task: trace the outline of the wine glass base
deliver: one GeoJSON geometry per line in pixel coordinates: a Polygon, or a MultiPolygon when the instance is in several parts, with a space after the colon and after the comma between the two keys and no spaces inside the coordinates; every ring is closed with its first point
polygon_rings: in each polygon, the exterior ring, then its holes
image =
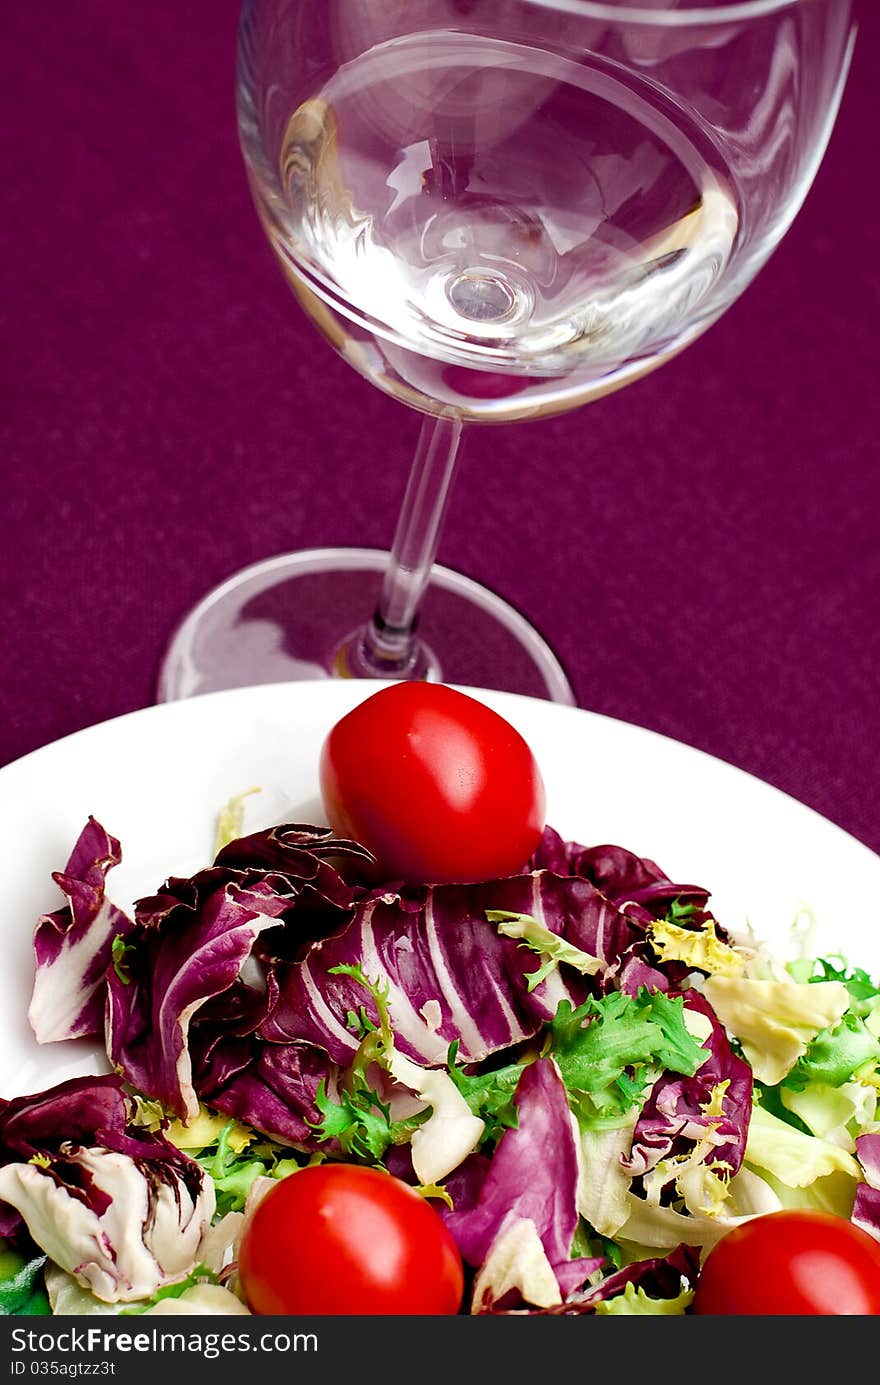
{"type": "MultiPolygon", "coordinates": [[[[356,676],[348,654],[377,602],[388,556],[384,551],[364,548],[325,548],[284,555],[248,567],[208,593],[180,624],[171,641],[159,673],[157,701],[164,702],[228,688],[270,683],[356,676]]],[[[436,563],[421,605],[421,627],[425,632],[418,675],[430,680],[515,692],[574,706],[577,699],[562,666],[542,637],[517,610],[480,584],[436,563]]]]}

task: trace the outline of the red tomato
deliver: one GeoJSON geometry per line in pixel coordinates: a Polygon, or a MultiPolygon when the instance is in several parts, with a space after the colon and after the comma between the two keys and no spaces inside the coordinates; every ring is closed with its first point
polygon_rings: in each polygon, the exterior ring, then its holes
{"type": "Polygon", "coordinates": [[[358,840],[377,856],[384,879],[423,883],[496,879],[519,871],[536,848],[545,824],[545,791],[539,768],[526,741],[502,716],[475,699],[440,683],[400,682],[379,690],[342,718],[327,735],[320,757],[320,781],[325,813],[337,835],[358,840]]]}
{"type": "Polygon", "coordinates": [[[279,1181],[257,1205],[242,1234],[238,1266],[242,1288],[252,1313],[266,1315],[453,1315],[459,1311],[463,1293],[463,1268],[457,1245],[438,1212],[407,1184],[378,1169],[346,1164],[312,1165],[279,1181]]]}
{"type": "Polygon", "coordinates": [[[880,1315],[880,1242],[847,1219],[817,1210],[789,1209],[756,1217],[729,1231],[708,1254],[699,1277],[693,1303],[694,1313],[707,1315],[880,1315]]]}

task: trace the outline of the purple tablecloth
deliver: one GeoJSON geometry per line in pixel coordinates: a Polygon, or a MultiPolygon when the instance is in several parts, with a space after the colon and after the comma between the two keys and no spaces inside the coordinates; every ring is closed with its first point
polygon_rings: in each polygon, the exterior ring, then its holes
{"type": "MultiPolygon", "coordinates": [[[[4,13],[2,296],[4,331],[0,585],[3,607],[0,764],[77,729],[152,702],[158,661],[170,632],[192,602],[240,566],[287,549],[330,544],[388,544],[419,420],[356,376],[317,336],[287,292],[254,217],[238,152],[232,101],[235,0],[155,0],[146,7],[91,0],[66,5],[30,0],[4,13]]],[[[867,0],[854,69],[827,156],[799,219],[759,279],[711,332],[674,363],[616,395],[557,420],[471,432],[439,559],[487,583],[530,614],[565,663],[582,705],[692,743],[783,788],[880,851],[880,390],[877,383],[879,6],[867,0]]],[[[638,766],[620,766],[638,793],[638,766]]]]}

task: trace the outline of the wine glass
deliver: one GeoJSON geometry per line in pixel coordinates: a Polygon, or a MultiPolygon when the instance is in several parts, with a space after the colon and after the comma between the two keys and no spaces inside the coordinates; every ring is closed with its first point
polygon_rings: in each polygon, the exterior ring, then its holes
{"type": "MultiPolygon", "coordinates": [[[[159,700],[245,684],[328,676],[432,679],[511,690],[573,704],[575,697],[559,659],[525,617],[493,592],[435,562],[463,424],[537,419],[590,402],[656,368],[696,339],[743,292],[787,231],[813,181],[835,120],[856,36],[852,0],[380,0],[244,0],[239,27],[237,93],[239,130],[245,165],[260,220],[292,292],[317,328],[357,372],[422,415],[421,431],[391,550],[315,548],[270,558],[230,577],[181,621],[160,673],[159,700]]],[[[528,562],[540,561],[525,532],[510,536],[528,562]]],[[[540,494],[542,462],[536,460],[526,493],[540,494]]]]}

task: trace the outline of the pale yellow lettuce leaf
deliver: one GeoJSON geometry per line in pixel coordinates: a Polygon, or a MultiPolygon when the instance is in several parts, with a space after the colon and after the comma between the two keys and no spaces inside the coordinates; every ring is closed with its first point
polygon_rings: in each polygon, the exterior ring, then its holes
{"type": "Polygon", "coordinates": [[[479,1314],[483,1308],[497,1302],[513,1289],[518,1290],[525,1302],[541,1309],[560,1305],[562,1297],[558,1282],[546,1254],[534,1221],[524,1218],[512,1222],[495,1238],[475,1280],[472,1298],[471,1314],[479,1314]]]}
{"type": "Polygon", "coordinates": [[[629,1193],[632,1175],[620,1162],[631,1152],[633,1130],[639,1113],[634,1108],[626,1124],[606,1130],[582,1130],[579,1135],[580,1150],[581,1154],[577,1200],[578,1212],[603,1236],[614,1237],[629,1215],[629,1193]]]}
{"type": "Polygon", "coordinates": [[[772,1085],[780,1083],[820,1031],[838,1023],[850,1003],[849,993],[843,984],[835,981],[806,984],[732,976],[712,975],[705,980],[703,993],[728,1031],[738,1039],[758,1081],[772,1085]]]}
{"type": "Polygon", "coordinates": [[[649,938],[652,946],[663,962],[678,961],[689,967],[720,975],[738,975],[745,965],[749,954],[724,942],[718,937],[713,920],[708,920],[706,925],[698,930],[685,928],[667,920],[657,920],[649,927],[649,938]]]}
{"type": "Polygon", "coordinates": [[[801,1131],[758,1106],[754,1104],[750,1120],[744,1160],[752,1167],[770,1174],[789,1188],[804,1188],[838,1171],[852,1179],[854,1187],[860,1175],[859,1165],[853,1155],[832,1142],[801,1131]]]}
{"type": "Polygon", "coordinates": [[[710,1215],[681,1212],[672,1207],[649,1204],[645,1199],[629,1194],[629,1216],[615,1239],[623,1245],[629,1261],[670,1252],[680,1243],[703,1248],[706,1252],[729,1230],[754,1216],[778,1210],[784,1205],[767,1180],[742,1167],[728,1184],[727,1197],[721,1210],[710,1215]]]}
{"type": "Polygon", "coordinates": [[[836,1087],[813,1082],[800,1092],[784,1087],[780,1088],[780,1098],[783,1106],[794,1114],[807,1126],[811,1133],[854,1153],[856,1135],[880,1130],[878,1119],[878,1091],[871,1083],[853,1080],[836,1087]]]}

